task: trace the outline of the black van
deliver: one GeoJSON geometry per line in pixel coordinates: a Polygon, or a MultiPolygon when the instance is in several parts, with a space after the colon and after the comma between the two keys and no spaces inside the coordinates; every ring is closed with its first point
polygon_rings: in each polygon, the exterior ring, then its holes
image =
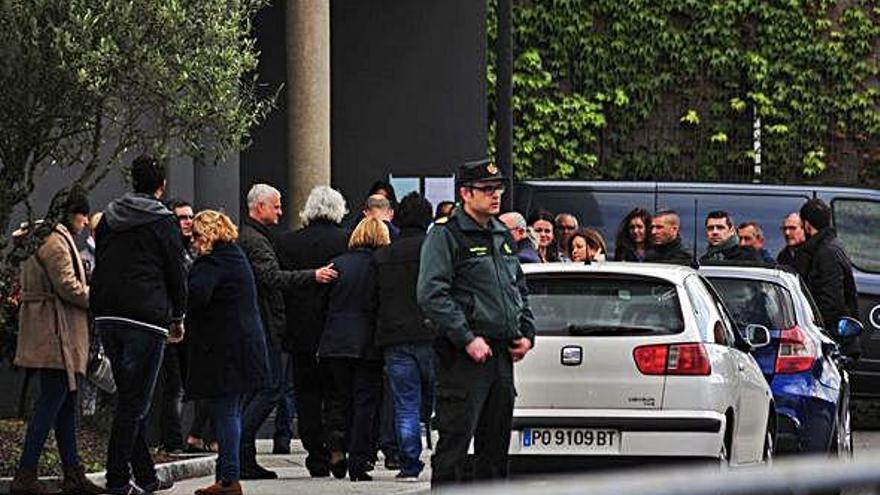
{"type": "Polygon", "coordinates": [[[713,210],[725,210],[733,216],[735,222],[754,221],[762,226],[766,239],[766,248],[775,255],[784,245],[780,227],[783,218],[789,213],[798,211],[803,203],[810,198],[821,198],[832,207],[834,225],[842,242],[853,261],[860,300],[861,319],[865,325],[862,341],[864,353],[852,375],[854,397],[880,398],[880,190],[854,188],[740,184],[637,182],[537,181],[528,181],[517,184],[514,200],[515,209],[525,214],[541,207],[554,213],[567,212],[574,213],[583,225],[600,229],[613,253],[614,238],[619,223],[633,207],[641,207],[651,211],[674,208],[681,216],[681,233],[684,245],[700,254],[706,250],[703,224],[706,214],[713,210]]]}

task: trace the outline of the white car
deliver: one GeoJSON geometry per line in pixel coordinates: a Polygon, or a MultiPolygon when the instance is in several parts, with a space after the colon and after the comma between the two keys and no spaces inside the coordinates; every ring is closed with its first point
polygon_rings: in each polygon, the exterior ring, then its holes
{"type": "Polygon", "coordinates": [[[776,419],[772,394],[754,358],[742,350],[765,345],[770,339],[766,328],[755,325],[743,330],[747,337],[740,336],[716,291],[695,271],[686,267],[656,264],[607,262],[588,264],[562,263],[522,265],[530,286],[529,302],[536,318],[536,346],[516,367],[516,398],[510,450],[511,456],[570,456],[654,458],[711,458],[732,466],[762,463],[772,457],[776,419]]]}

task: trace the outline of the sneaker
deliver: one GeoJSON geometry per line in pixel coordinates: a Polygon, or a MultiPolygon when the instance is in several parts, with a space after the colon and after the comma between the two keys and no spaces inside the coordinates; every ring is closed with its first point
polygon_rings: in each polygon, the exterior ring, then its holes
{"type": "Polygon", "coordinates": [[[419,482],[419,474],[408,474],[402,471],[395,476],[396,481],[407,482],[419,482]]]}
{"type": "Polygon", "coordinates": [[[151,482],[140,485],[146,494],[150,494],[171,489],[174,485],[173,481],[169,480],[157,479],[151,482]]]}
{"type": "Polygon", "coordinates": [[[129,482],[128,484],[115,487],[106,487],[103,492],[104,494],[113,495],[147,495],[149,494],[133,483],[129,482]]]}

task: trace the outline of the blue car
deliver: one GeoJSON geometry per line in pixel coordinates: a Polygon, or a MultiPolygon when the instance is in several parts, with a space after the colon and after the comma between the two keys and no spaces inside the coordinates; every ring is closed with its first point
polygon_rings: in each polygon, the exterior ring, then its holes
{"type": "MultiPolygon", "coordinates": [[[[828,329],[823,328],[822,318],[807,289],[798,276],[782,269],[734,266],[702,266],[700,271],[718,291],[740,328],[750,324],[765,326],[770,332],[771,344],[751,351],[770,385],[776,403],[777,419],[777,452],[799,452],[826,453],[843,457],[852,456],[852,439],[849,402],[850,396],[849,378],[845,368],[847,361],[828,329]]],[[[847,332],[859,332],[846,327],[847,332]]]]}

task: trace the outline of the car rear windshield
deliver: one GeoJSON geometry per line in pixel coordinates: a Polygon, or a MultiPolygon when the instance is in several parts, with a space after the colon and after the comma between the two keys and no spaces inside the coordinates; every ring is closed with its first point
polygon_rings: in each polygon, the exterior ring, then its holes
{"type": "Polygon", "coordinates": [[[664,335],[683,332],[684,326],[676,285],[658,279],[634,277],[535,274],[528,279],[530,305],[535,317],[537,334],[549,335],[602,336],[664,335]]]}
{"type": "Polygon", "coordinates": [[[708,277],[711,282],[717,289],[737,324],[741,328],[749,324],[759,324],[771,329],[785,329],[793,327],[795,323],[794,309],[790,293],[784,288],[777,284],[763,281],[733,278],[715,277],[708,277]]]}

